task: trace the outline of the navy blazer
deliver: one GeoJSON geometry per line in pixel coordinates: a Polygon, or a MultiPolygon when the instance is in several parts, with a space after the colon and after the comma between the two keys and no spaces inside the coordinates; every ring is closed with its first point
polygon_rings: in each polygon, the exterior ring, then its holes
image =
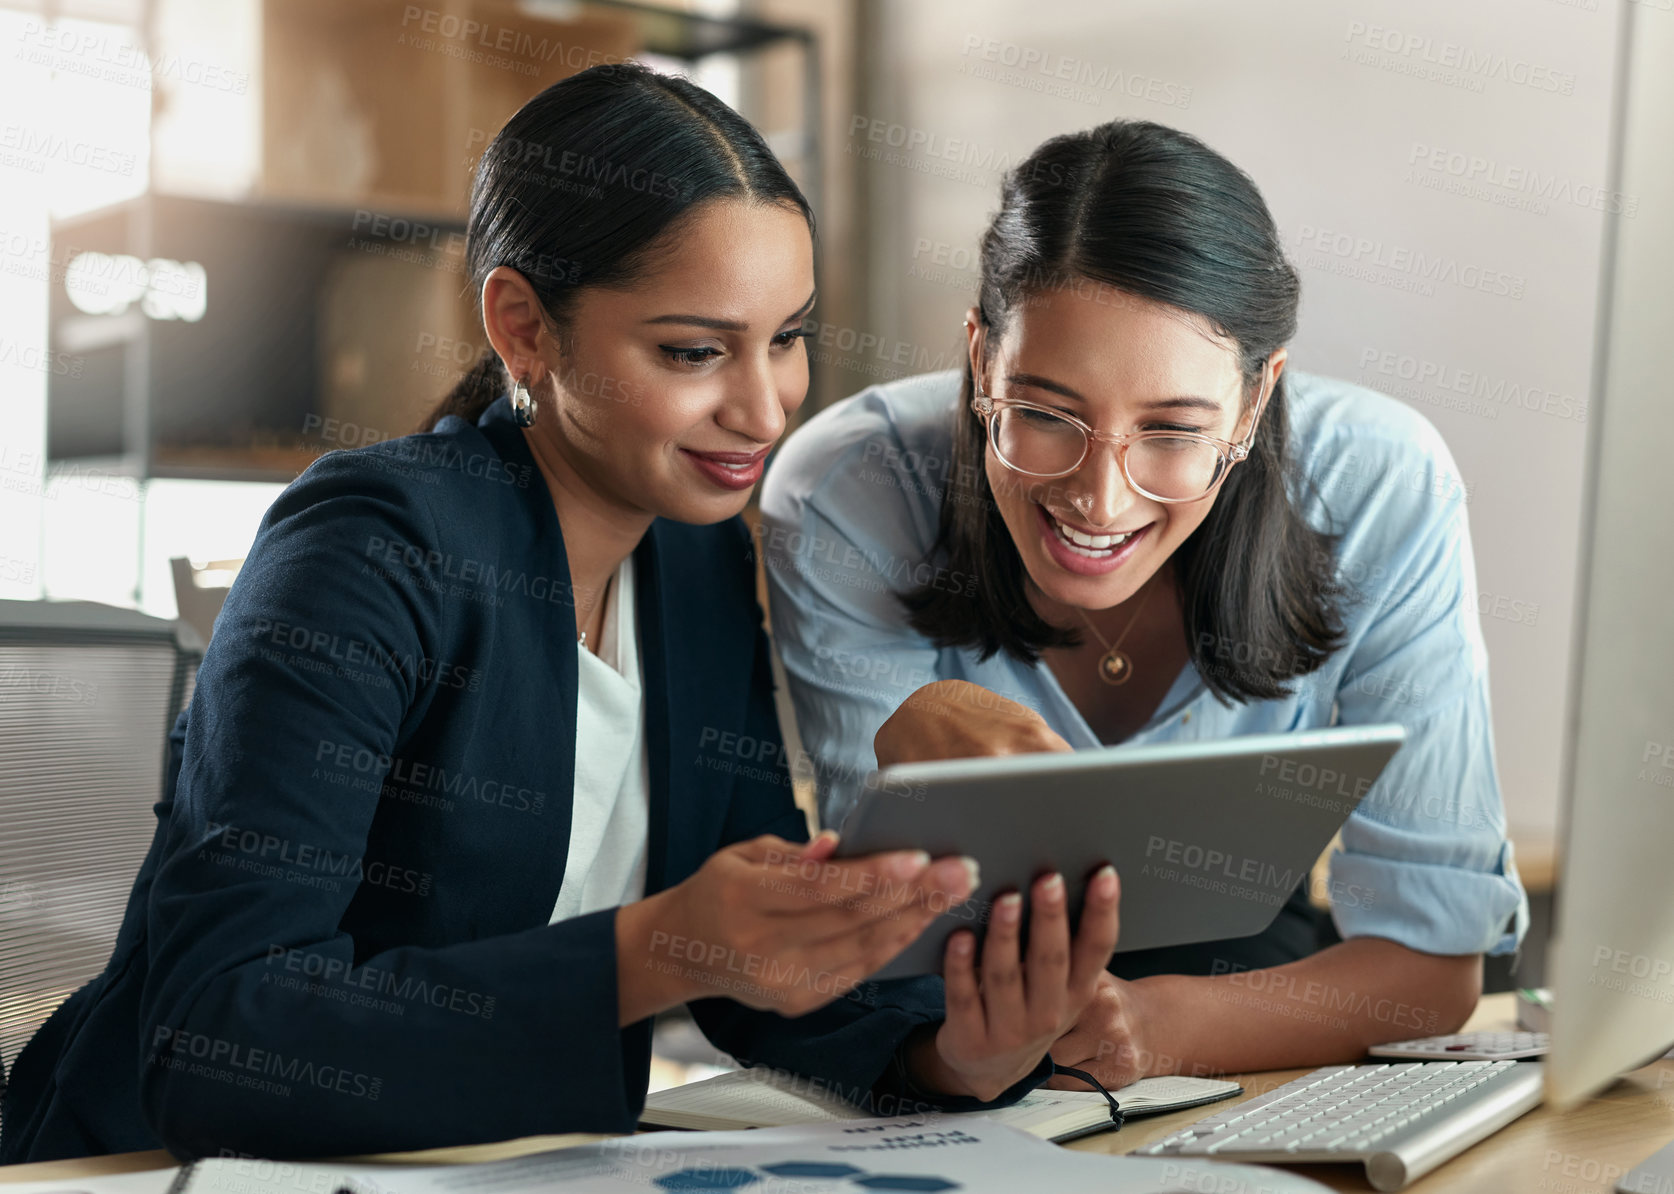
{"type": "MultiPolygon", "coordinates": [[[[632,1131],[647,1089],[651,1022],[619,1029],[613,908],[549,925],[566,862],[573,790],[577,664],[571,585],[555,505],[502,395],[475,425],[449,416],[432,432],[322,456],[274,502],[221,612],[189,706],[175,725],[158,823],[106,970],[63,1004],[20,1055],[4,1097],[0,1161],[12,1163],[164,1146],[183,1159],[228,1149],[274,1157],[362,1154],[571,1131],[632,1131]]],[[[656,521],[634,554],[651,774],[647,894],[682,881],[721,845],[766,833],[804,840],[780,745],[749,532],[737,518],[711,527],[656,521]]],[[[909,1030],[943,1016],[940,980],[867,984],[796,1020],[715,998],[692,1005],[709,1040],[740,1059],[819,1076],[853,1099],[871,1092],[909,1030]]],[[[998,1102],[1010,1102],[1051,1072],[1046,1062],[998,1102]]],[[[665,943],[670,965],[693,946],[665,943]]]]}

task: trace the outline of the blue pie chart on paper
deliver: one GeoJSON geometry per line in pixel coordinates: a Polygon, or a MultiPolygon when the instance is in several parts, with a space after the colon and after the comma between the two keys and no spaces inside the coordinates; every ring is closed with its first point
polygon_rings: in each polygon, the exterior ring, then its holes
{"type": "Polygon", "coordinates": [[[665,1190],[676,1191],[712,1191],[735,1190],[757,1183],[760,1179],[751,1170],[738,1168],[695,1168],[672,1172],[655,1179],[655,1184],[665,1190]]]}
{"type": "Polygon", "coordinates": [[[959,1183],[935,1176],[902,1174],[878,1174],[855,1179],[855,1184],[869,1190],[891,1191],[931,1192],[956,1190],[960,1188],[959,1183]]]}
{"type": "Polygon", "coordinates": [[[809,1162],[794,1161],[762,1166],[763,1172],[776,1177],[793,1177],[839,1179],[863,1174],[862,1170],[850,1165],[825,1162],[809,1162]]]}

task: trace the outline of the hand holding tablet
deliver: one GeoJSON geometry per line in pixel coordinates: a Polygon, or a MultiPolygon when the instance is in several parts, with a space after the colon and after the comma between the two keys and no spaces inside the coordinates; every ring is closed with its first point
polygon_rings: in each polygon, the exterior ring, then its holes
{"type": "Polygon", "coordinates": [[[1117,952],[1240,937],[1263,931],[1367,792],[1405,737],[1400,725],[1344,727],[1208,741],[910,763],[882,771],[843,826],[839,857],[910,848],[976,858],[983,881],[969,901],[942,911],[929,928],[876,976],[888,978],[942,971],[945,943],[960,928],[971,928],[978,938],[994,931],[994,902],[1005,892],[1025,892],[1039,875],[1060,873],[1071,923],[1079,912],[1088,880],[1104,864],[1114,864],[1122,886],[1122,929],[1117,952]]]}

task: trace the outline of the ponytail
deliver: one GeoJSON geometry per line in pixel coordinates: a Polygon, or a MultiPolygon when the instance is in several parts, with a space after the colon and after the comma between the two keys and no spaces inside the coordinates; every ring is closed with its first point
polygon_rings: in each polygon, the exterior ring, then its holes
{"type": "Polygon", "coordinates": [[[431,431],[440,420],[454,414],[474,426],[483,412],[506,388],[506,376],[499,357],[492,350],[485,350],[476,364],[462,376],[452,389],[428,414],[416,430],[421,433],[431,431]]]}
{"type": "MultiPolygon", "coordinates": [[[[813,227],[813,212],[759,133],[720,100],[684,78],[660,74],[637,62],[596,65],[549,86],[515,113],[484,149],[473,178],[465,251],[465,274],[479,307],[487,275],[503,265],[519,272],[529,283],[561,341],[579,294],[588,288],[626,287],[654,267],[663,238],[699,204],[726,197],[792,207],[813,227]]],[[[497,356],[489,351],[426,418],[420,431],[453,413],[475,424],[484,409],[509,387],[509,379],[497,356]]]]}

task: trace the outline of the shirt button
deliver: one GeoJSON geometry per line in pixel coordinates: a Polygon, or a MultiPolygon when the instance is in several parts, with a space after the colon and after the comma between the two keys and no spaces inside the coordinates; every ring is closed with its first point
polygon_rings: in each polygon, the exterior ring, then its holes
{"type": "Polygon", "coordinates": [[[1183,714],[1181,719],[1183,724],[1190,722],[1192,714],[1190,710],[1186,710],[1183,714]]]}

